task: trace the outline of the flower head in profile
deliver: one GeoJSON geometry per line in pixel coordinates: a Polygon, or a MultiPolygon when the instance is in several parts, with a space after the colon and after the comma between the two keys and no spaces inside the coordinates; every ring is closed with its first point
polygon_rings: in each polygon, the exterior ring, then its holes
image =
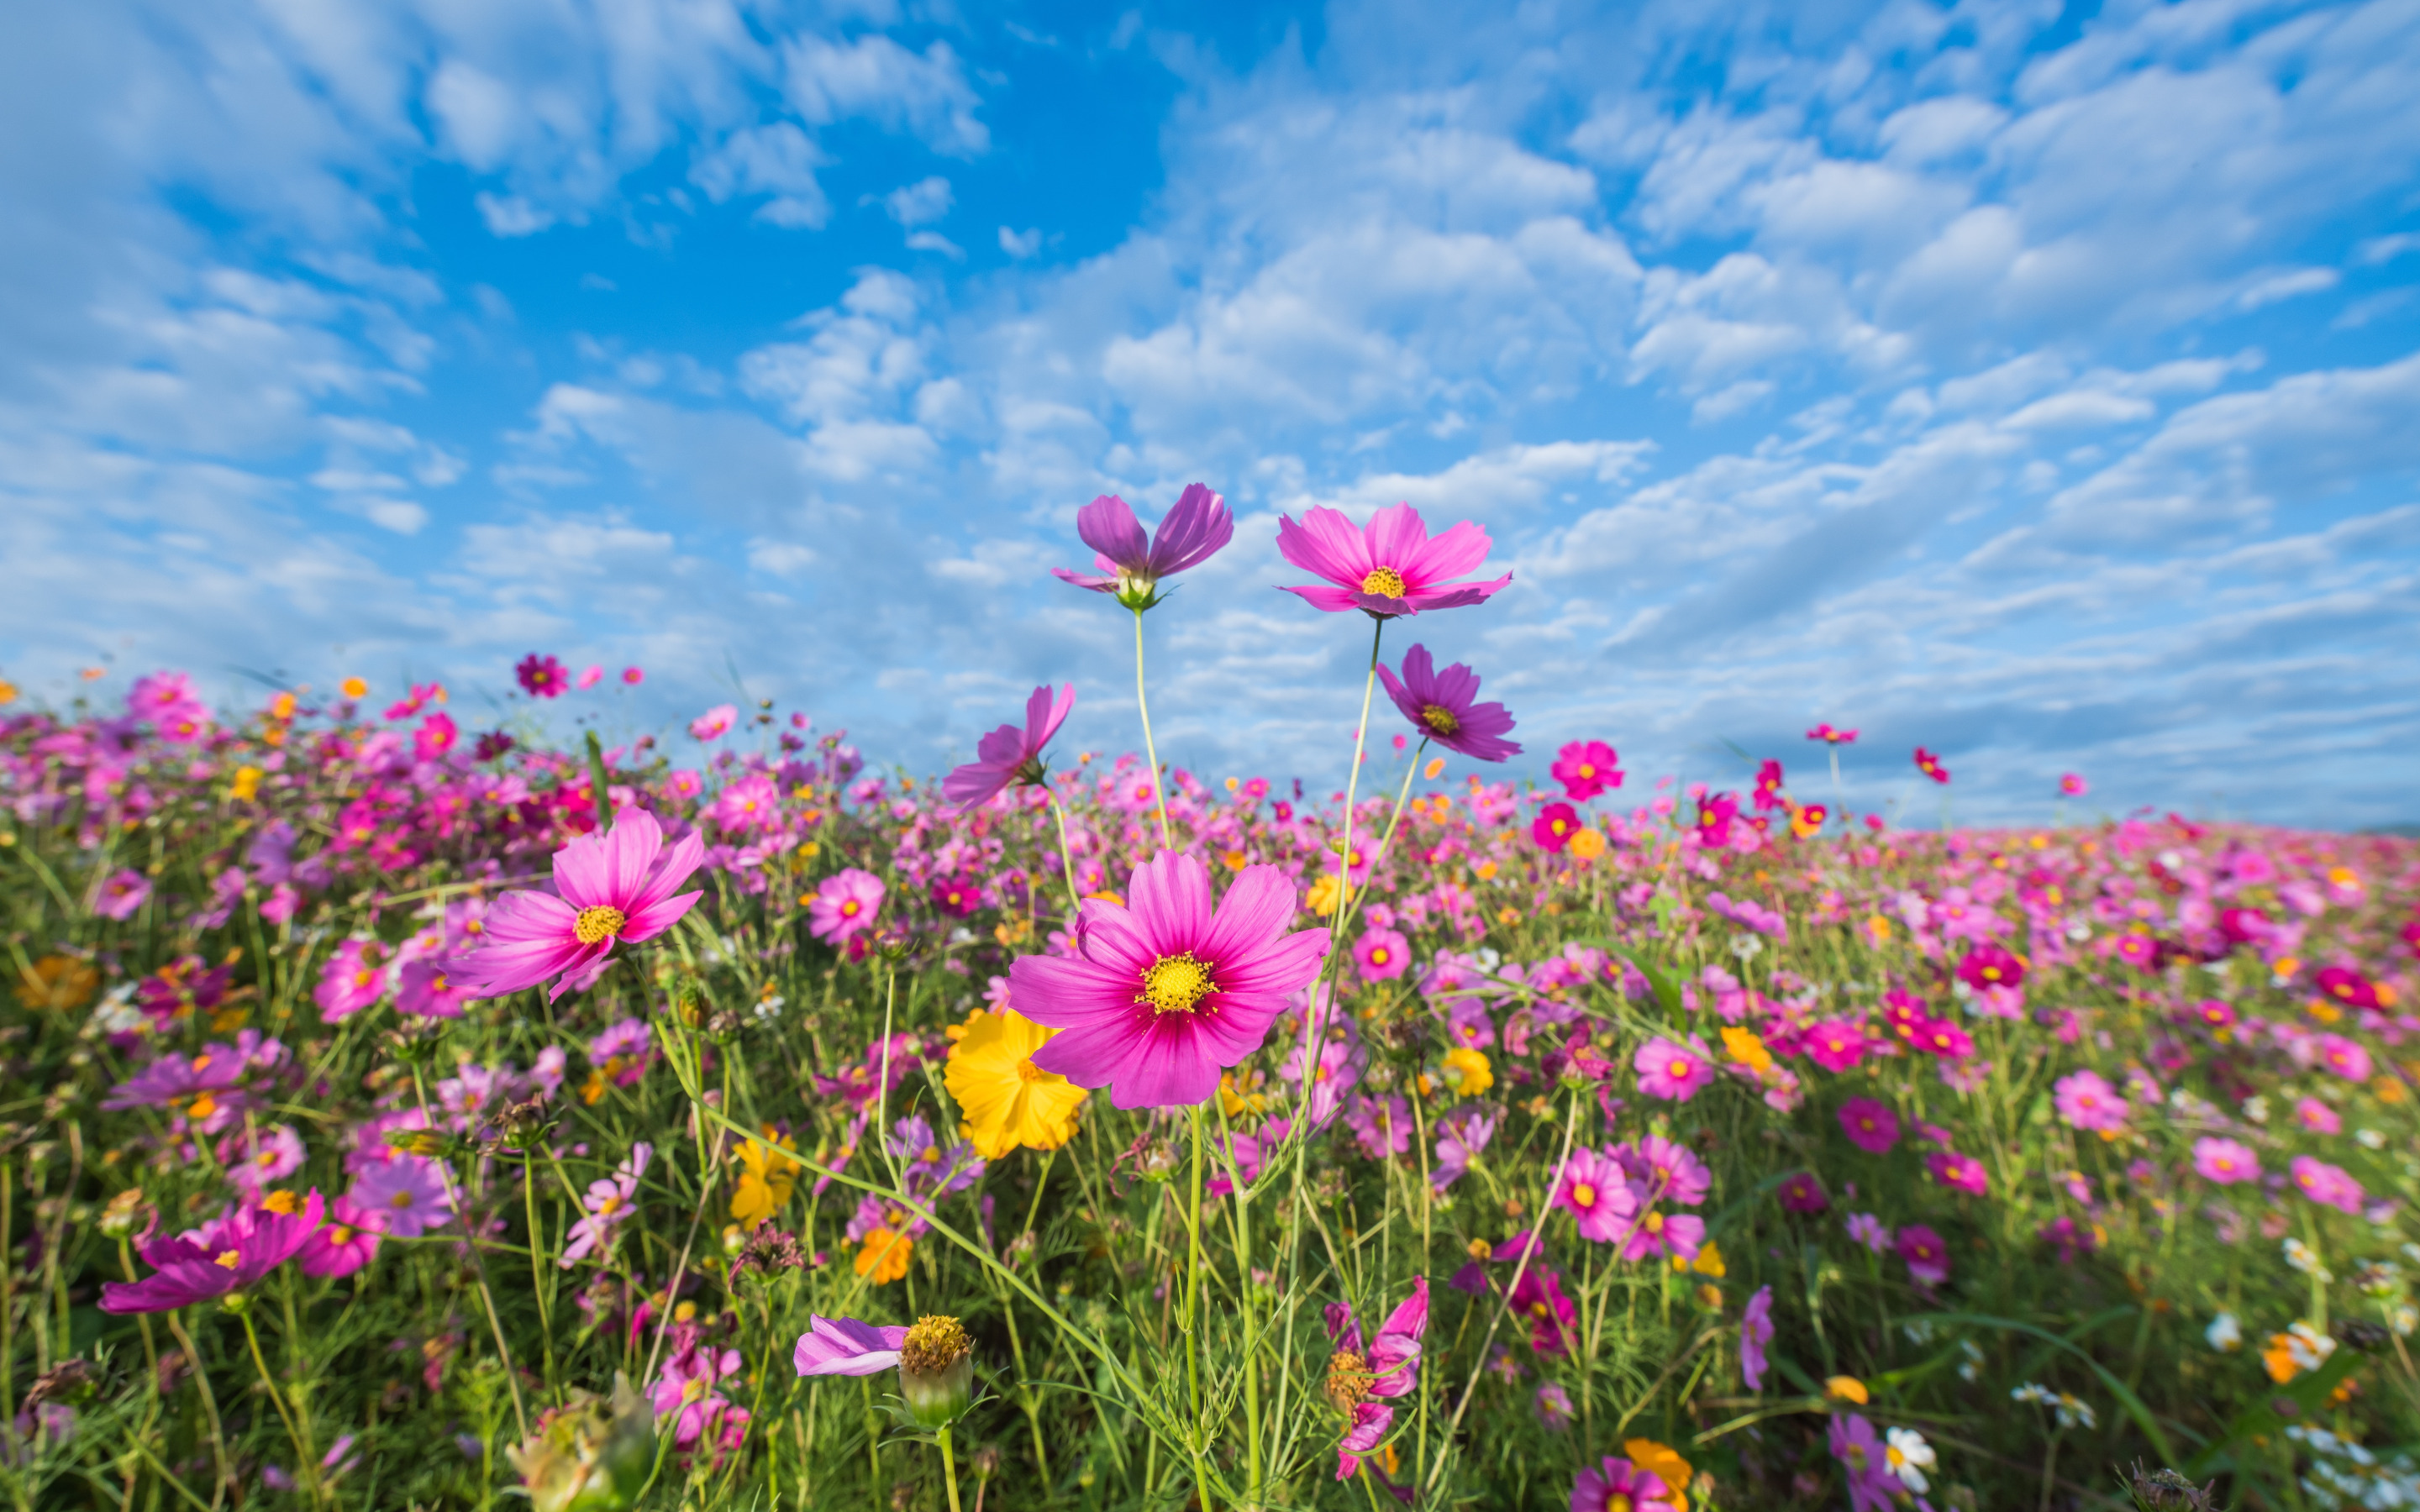
{"type": "Polygon", "coordinates": [[[1947,785],[1951,779],[1948,770],[1936,755],[1919,745],[1915,748],[1914,762],[1918,770],[1937,783],[1947,785]]]}
{"type": "Polygon", "coordinates": [[[1093,897],[1081,903],[1075,957],[1019,957],[1010,968],[1010,1007],[1030,1020],[1066,1031],[1032,1054],[1033,1065],[1088,1088],[1108,1087],[1118,1108],[1189,1105],[1205,1102],[1217,1089],[1219,1072],[1257,1051],[1290,995],[1311,983],[1330,943],[1326,929],[1287,932],[1296,908],[1293,884],[1279,867],[1259,865],[1243,868],[1214,910],[1208,871],[1192,856],[1166,852],[1133,870],[1125,905],[1093,897]]]}
{"type": "Polygon", "coordinates": [[[876,1325],[850,1319],[829,1319],[811,1314],[811,1330],[799,1337],[794,1350],[794,1364],[798,1376],[870,1376],[898,1365],[908,1330],[906,1325],[876,1325]]]}
{"type": "Polygon", "coordinates": [[[704,861],[703,841],[692,832],[667,850],[655,817],[636,809],[621,811],[607,834],[578,837],[553,856],[553,892],[516,891],[501,896],[486,914],[477,949],[443,964],[449,984],[480,998],[499,996],[554,979],[550,1000],[587,986],[602,973],[615,941],[632,946],[659,936],[681,919],[704,894],[674,892],[704,861]]]}
{"type": "Polygon", "coordinates": [[[1058,1033],[1010,1011],[975,1012],[950,1052],[943,1083],[965,1115],[960,1133],[986,1161],[1002,1158],[1016,1149],[1054,1149],[1065,1145],[1077,1131],[1076,1111],[1090,1094],[1062,1075],[1038,1068],[1032,1057],[1058,1033]]]}
{"type": "Polygon", "coordinates": [[[1477,703],[1481,678],[1466,665],[1457,663],[1436,671],[1431,654],[1423,645],[1414,644],[1404,655],[1401,677],[1382,664],[1375,669],[1390,699],[1423,738],[1479,760],[1500,762],[1521,752],[1522,747],[1502,737],[1514,727],[1514,720],[1500,702],[1477,703]]]}
{"type": "Polygon", "coordinates": [[[1771,1319],[1773,1289],[1769,1285],[1761,1288],[1751,1298],[1743,1315],[1740,1337],[1740,1359],[1744,1382],[1750,1391],[1760,1391],[1768,1367],[1766,1351],[1776,1333],[1771,1319]]]}
{"type": "Polygon", "coordinates": [[[1419,514],[1407,501],[1377,511],[1366,528],[1357,528],[1342,512],[1323,507],[1309,510],[1301,524],[1281,517],[1278,538],[1280,552],[1290,563],[1326,579],[1325,583],[1284,588],[1322,610],[1338,613],[1357,608],[1379,619],[1481,603],[1512,580],[1510,573],[1491,582],[1457,583],[1450,580],[1480,568],[1493,543],[1483,528],[1466,520],[1432,538],[1419,514]]]}
{"type": "Polygon", "coordinates": [[[1232,541],[1233,522],[1221,496],[1199,482],[1187,486],[1149,541],[1131,508],[1118,495],[1101,495],[1078,512],[1078,532],[1095,551],[1098,575],[1088,575],[1063,568],[1052,568],[1054,577],[1074,585],[1116,596],[1121,604],[1139,612],[1161,602],[1156,587],[1160,580],[1203,563],[1232,541]]]}
{"type": "Polygon", "coordinates": [[[1055,699],[1047,685],[1036,687],[1029,697],[1024,729],[1005,723],[980,739],[976,761],[955,767],[942,781],[943,797],[961,811],[983,804],[1012,784],[1039,785],[1045,779],[1042,752],[1072,710],[1076,696],[1072,683],[1055,699]]]}
{"type": "Polygon", "coordinates": [[[1836,728],[1827,722],[1820,722],[1817,726],[1807,731],[1806,737],[1809,740],[1822,740],[1829,745],[1836,746],[1855,743],[1859,733],[1854,729],[1844,730],[1836,728]]]}
{"type": "Polygon", "coordinates": [[[1338,1480],[1350,1479],[1361,1467],[1361,1457],[1375,1450],[1390,1429],[1396,1411],[1385,1400],[1407,1395],[1418,1387],[1422,1350],[1421,1342],[1429,1318],[1428,1288],[1425,1277],[1415,1277],[1409,1293],[1380,1325],[1375,1340],[1366,1344],[1349,1303],[1329,1304],[1324,1314],[1334,1352],[1331,1357],[1326,1383],[1328,1399],[1348,1420],[1339,1449],[1338,1480]]]}
{"type": "Polygon", "coordinates": [[[113,1314],[162,1312],[228,1296],[250,1288],[303,1248],[324,1219],[325,1204],[315,1189],[296,1213],[267,1206],[241,1208],[205,1227],[143,1245],[137,1253],[157,1273],[134,1283],[104,1283],[101,1309],[113,1314]]]}

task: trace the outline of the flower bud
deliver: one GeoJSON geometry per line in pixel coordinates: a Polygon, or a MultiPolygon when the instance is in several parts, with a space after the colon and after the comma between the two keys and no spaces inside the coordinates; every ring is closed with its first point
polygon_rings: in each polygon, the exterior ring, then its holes
{"type": "Polygon", "coordinates": [[[130,1188],[114,1196],[105,1207],[99,1221],[99,1227],[103,1234],[112,1239],[124,1239],[134,1233],[141,1224],[144,1196],[141,1188],[130,1188]]]}
{"type": "Polygon", "coordinates": [[[906,1416],[919,1427],[936,1429],[948,1427],[970,1409],[972,1378],[971,1341],[956,1319],[943,1316],[924,1316],[909,1328],[900,1354],[900,1378],[906,1416]]]}
{"type": "Polygon", "coordinates": [[[634,1505],[650,1474],[656,1456],[655,1416],[649,1404],[618,1371],[611,1403],[588,1392],[574,1391],[566,1404],[542,1418],[537,1431],[518,1447],[507,1449],[506,1456],[522,1477],[534,1512],[619,1512],[634,1505]]]}

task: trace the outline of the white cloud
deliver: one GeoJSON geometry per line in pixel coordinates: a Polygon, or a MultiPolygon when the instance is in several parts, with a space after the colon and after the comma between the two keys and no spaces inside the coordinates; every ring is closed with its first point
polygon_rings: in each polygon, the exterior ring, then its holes
{"type": "Polygon", "coordinates": [[[910,228],[937,222],[946,217],[953,203],[953,192],[950,180],[936,175],[892,191],[882,198],[886,212],[900,225],[910,228]]]}
{"type": "Polygon", "coordinates": [[[979,102],[953,49],[938,39],[919,55],[886,36],[869,35],[843,43],[811,36],[793,39],[783,48],[783,85],[791,103],[804,121],[819,125],[852,116],[871,118],[892,128],[910,131],[938,151],[971,158],[989,148],[989,130],[973,115],[979,102]]]}

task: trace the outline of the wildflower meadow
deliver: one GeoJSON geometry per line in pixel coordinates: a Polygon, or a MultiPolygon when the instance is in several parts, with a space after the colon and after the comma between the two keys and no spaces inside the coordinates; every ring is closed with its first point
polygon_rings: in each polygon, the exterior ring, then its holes
{"type": "MultiPolygon", "coordinates": [[[[2420,1506],[2415,952],[2420,952],[2420,849],[2409,841],[2091,811],[2083,776],[2043,773],[2072,823],[1999,831],[1846,799],[1836,755],[1880,733],[1817,725],[1805,745],[1697,775],[1624,772],[1618,728],[1559,748],[1544,786],[1501,776],[1523,749],[1518,714],[1419,643],[1428,615],[1483,615],[1512,585],[1478,525],[1315,509],[1280,528],[1304,634],[1368,653],[1366,678],[1333,690],[1336,727],[1357,729],[1344,787],[1163,765],[1151,733],[1143,616],[1188,613],[1168,582],[1230,544],[1225,502],[1197,484],[1150,530],[1116,497],[1079,514],[1103,638],[1135,638],[1136,687],[1044,687],[946,775],[883,767],[800,711],[735,699],[654,733],[549,737],[645,674],[530,655],[494,728],[466,728],[442,686],[274,689],[239,707],[169,670],[71,709],[0,704],[0,897],[8,943],[0,1149],[0,1483],[15,1508],[1558,1508],[1561,1509],[2420,1506]],[[1077,701],[1132,709],[1138,755],[1081,753],[1054,739],[1077,701]]],[[[1947,796],[1961,758],[1908,731],[1905,782],[1947,796]]]]}

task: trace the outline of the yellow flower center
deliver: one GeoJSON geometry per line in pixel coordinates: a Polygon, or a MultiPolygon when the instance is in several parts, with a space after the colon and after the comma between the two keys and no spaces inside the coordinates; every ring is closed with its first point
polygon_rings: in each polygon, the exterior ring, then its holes
{"type": "Polygon", "coordinates": [[[1406,584],[1401,574],[1391,567],[1380,566],[1372,570],[1361,582],[1361,593],[1390,598],[1403,598],[1406,592],[1406,584]]]}
{"type": "Polygon", "coordinates": [[[1453,712],[1440,705],[1432,703],[1424,706],[1421,712],[1422,720],[1437,734],[1450,736],[1459,733],[1459,719],[1453,712]]]}
{"type": "Polygon", "coordinates": [[[1021,1082],[1030,1084],[1047,1081],[1054,1074],[1038,1068],[1030,1057],[1018,1062],[1016,1069],[1016,1074],[1021,1082]]]}
{"type": "Polygon", "coordinates": [[[298,1210],[299,1203],[294,1194],[287,1191],[271,1193],[260,1204],[263,1210],[285,1215],[293,1215],[298,1210]]]}
{"type": "Polygon", "coordinates": [[[208,1119],[217,1111],[214,1097],[209,1093],[203,1093],[194,1098],[187,1110],[190,1118],[196,1119],[208,1119]]]}
{"type": "Polygon", "coordinates": [[[1578,775],[1584,779],[1592,779],[1595,775],[1595,770],[1592,764],[1584,764],[1578,768],[1578,775]]]}
{"type": "Polygon", "coordinates": [[[349,1227],[340,1224],[329,1226],[328,1233],[331,1243],[339,1246],[349,1243],[354,1236],[354,1230],[349,1227]]]}
{"type": "Polygon", "coordinates": [[[1349,1350],[1340,1350],[1332,1356],[1326,1381],[1326,1394],[1340,1412],[1348,1413],[1365,1397],[1375,1378],[1361,1354],[1349,1350]]]}
{"type": "Polygon", "coordinates": [[[1579,1209],[1591,1209],[1596,1198],[1596,1192],[1592,1185],[1583,1182],[1575,1186],[1572,1194],[1574,1204],[1579,1209]]]}
{"type": "Polygon", "coordinates": [[[574,933],[581,944],[594,946],[616,934],[628,924],[628,917],[619,909],[607,904],[582,909],[575,919],[574,933]]]}
{"type": "Polygon", "coordinates": [[[1150,1002],[1156,1014],[1191,1011],[1202,998],[1215,990],[1208,966],[1187,951],[1174,956],[1159,958],[1144,976],[1143,997],[1150,1002]]]}
{"type": "Polygon", "coordinates": [[[239,1251],[231,1248],[215,1257],[212,1262],[230,1271],[237,1269],[241,1259],[239,1251]]]}
{"type": "Polygon", "coordinates": [[[411,1208],[414,1198],[410,1191],[398,1191],[390,1200],[390,1206],[398,1211],[411,1208]]]}
{"type": "Polygon", "coordinates": [[[1628,1495],[1614,1492],[1607,1500],[1606,1504],[1606,1512],[1633,1512],[1633,1501],[1628,1495]]]}
{"type": "Polygon", "coordinates": [[[1643,1225],[1650,1233],[1660,1234],[1665,1227],[1665,1218],[1661,1212],[1652,1211],[1643,1221],[1643,1225]]]}
{"type": "Polygon", "coordinates": [[[850,900],[844,903],[839,909],[840,914],[845,918],[853,918],[860,911],[861,905],[856,900],[850,900]]]}

